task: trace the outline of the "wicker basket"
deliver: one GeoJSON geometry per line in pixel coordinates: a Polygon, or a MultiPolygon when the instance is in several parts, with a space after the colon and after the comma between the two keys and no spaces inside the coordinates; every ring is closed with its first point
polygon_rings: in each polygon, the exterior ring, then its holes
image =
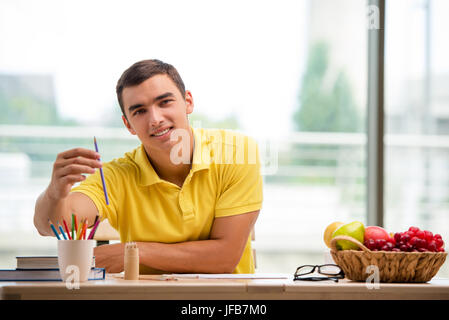
{"type": "Polygon", "coordinates": [[[345,273],[346,278],[356,281],[365,281],[372,273],[372,271],[367,271],[368,266],[373,265],[379,267],[379,277],[380,282],[428,282],[433,278],[445,261],[447,254],[446,252],[401,252],[379,251],[372,251],[357,240],[348,236],[337,236],[331,240],[331,254],[336,264],[340,266],[345,273]],[[347,240],[358,245],[363,250],[337,250],[336,243],[339,240],[347,240]]]}

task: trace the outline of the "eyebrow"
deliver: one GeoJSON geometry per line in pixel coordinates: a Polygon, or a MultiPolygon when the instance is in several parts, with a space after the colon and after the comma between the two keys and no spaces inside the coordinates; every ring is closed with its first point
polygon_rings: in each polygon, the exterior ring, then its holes
{"type": "MultiPolygon", "coordinates": [[[[168,97],[175,97],[175,95],[174,94],[170,92],[166,92],[166,93],[160,95],[156,97],[153,101],[154,102],[164,99],[168,97]]],[[[128,108],[129,113],[130,113],[136,109],[140,108],[141,107],[145,105],[143,104],[140,103],[133,105],[128,108]]]]}

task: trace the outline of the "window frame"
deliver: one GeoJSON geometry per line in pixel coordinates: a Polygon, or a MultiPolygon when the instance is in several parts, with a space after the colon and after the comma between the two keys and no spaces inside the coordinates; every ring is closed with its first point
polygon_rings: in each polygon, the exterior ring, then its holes
{"type": "Polygon", "coordinates": [[[367,224],[370,225],[384,226],[384,58],[385,52],[384,48],[385,44],[385,0],[367,0],[368,6],[377,6],[379,15],[379,28],[367,28],[368,36],[368,55],[367,108],[367,164],[366,168],[367,172],[366,196],[367,214],[367,224]]]}

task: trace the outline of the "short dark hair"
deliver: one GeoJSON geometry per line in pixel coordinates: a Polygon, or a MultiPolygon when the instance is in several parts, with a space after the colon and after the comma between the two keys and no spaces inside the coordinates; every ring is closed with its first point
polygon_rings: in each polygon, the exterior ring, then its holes
{"type": "Polygon", "coordinates": [[[123,73],[117,83],[116,90],[118,101],[123,114],[126,116],[122,99],[122,93],[124,88],[138,85],[155,75],[164,74],[169,76],[181,93],[183,98],[185,98],[185,86],[176,68],[169,64],[156,59],[151,59],[147,60],[143,60],[135,63],[126,70],[123,73]]]}

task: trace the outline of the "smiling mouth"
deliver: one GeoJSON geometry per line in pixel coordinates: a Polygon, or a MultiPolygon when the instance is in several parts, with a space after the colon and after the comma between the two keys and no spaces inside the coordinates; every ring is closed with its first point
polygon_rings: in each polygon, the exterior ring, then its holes
{"type": "Polygon", "coordinates": [[[153,137],[158,137],[162,136],[166,134],[171,130],[174,128],[172,127],[167,128],[165,129],[152,134],[150,135],[153,137]]]}

